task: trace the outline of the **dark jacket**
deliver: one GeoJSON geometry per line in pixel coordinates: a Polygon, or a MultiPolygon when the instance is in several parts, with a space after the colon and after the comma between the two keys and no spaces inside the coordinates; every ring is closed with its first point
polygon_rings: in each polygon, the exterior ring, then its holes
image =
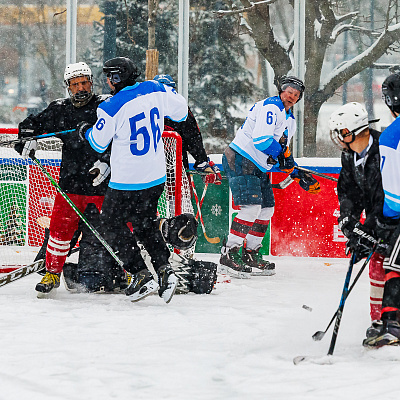
{"type": "MultiPolygon", "coordinates": [[[[88,141],[79,141],[75,131],[60,137],[63,143],[59,182],[60,187],[67,193],[92,196],[95,195],[104,195],[108,184],[108,180],[106,180],[98,186],[93,186],[93,176],[89,175],[89,170],[97,160],[108,162],[110,155],[109,150],[101,154],[92,149],[88,141]]],[[[38,114],[29,116],[19,124],[19,137],[32,135],[32,133],[21,133],[21,129],[34,129],[33,135],[37,135],[74,129],[80,121],[85,121],[92,125],[96,122],[97,118],[96,110],[99,104],[110,96],[98,95],[94,95],[87,105],[78,108],[74,106],[69,98],[56,100],[49,104],[47,108],[38,114]]],[[[16,147],[16,151],[20,150],[16,147]]]]}
{"type": "Polygon", "coordinates": [[[347,216],[352,217],[358,222],[364,209],[367,217],[363,225],[369,229],[374,229],[375,225],[375,217],[381,213],[384,199],[380,169],[379,142],[380,132],[370,129],[370,132],[373,138],[373,142],[366,155],[363,163],[356,166],[354,162],[354,152],[350,150],[342,152],[341,160],[342,166],[337,185],[337,192],[340,205],[340,219],[347,216]]]}
{"type": "Polygon", "coordinates": [[[166,117],[164,121],[165,128],[167,131],[169,127],[180,135],[182,139],[182,153],[183,163],[186,169],[188,169],[188,160],[187,151],[192,155],[196,162],[195,165],[202,163],[208,159],[203,143],[201,134],[197,122],[189,107],[188,109],[188,116],[186,120],[181,122],[176,122],[171,120],[166,117]]]}

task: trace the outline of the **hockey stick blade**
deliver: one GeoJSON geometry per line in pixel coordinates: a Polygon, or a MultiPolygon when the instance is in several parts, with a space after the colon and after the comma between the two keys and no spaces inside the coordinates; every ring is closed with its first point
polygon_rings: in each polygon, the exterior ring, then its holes
{"type": "Polygon", "coordinates": [[[332,357],[330,355],[326,355],[326,356],[319,357],[309,356],[298,356],[293,359],[293,361],[294,365],[298,365],[302,363],[312,363],[322,365],[329,365],[333,363],[332,361],[332,357]]]}
{"type": "Polygon", "coordinates": [[[45,260],[44,259],[40,259],[29,265],[22,267],[11,272],[0,278],[0,287],[22,278],[28,275],[38,271],[44,268],[44,264],[45,260]]]}

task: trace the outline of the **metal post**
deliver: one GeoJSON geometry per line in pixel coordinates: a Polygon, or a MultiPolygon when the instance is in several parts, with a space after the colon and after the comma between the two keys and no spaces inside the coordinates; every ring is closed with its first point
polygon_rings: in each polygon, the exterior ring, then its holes
{"type": "MultiPolygon", "coordinates": [[[[305,71],[305,0],[295,0],[294,7],[294,68],[295,76],[304,81],[305,71]]],[[[303,157],[304,137],[304,98],[295,105],[295,116],[297,124],[297,131],[294,140],[293,153],[295,157],[303,157]]]]}
{"type": "Polygon", "coordinates": [[[189,10],[190,6],[189,4],[189,0],[179,0],[179,26],[178,49],[178,92],[188,100],[188,75],[189,53],[189,10]]]}
{"type": "Polygon", "coordinates": [[[77,0],[67,0],[67,13],[66,36],[66,65],[76,62],[76,37],[77,15],[77,0]]]}
{"type": "MultiPolygon", "coordinates": [[[[109,0],[104,3],[104,37],[103,58],[103,62],[115,57],[116,55],[116,16],[117,4],[115,0],[109,0]]],[[[106,75],[102,75],[103,77],[103,93],[109,93],[110,89],[107,83],[106,75]]]]}

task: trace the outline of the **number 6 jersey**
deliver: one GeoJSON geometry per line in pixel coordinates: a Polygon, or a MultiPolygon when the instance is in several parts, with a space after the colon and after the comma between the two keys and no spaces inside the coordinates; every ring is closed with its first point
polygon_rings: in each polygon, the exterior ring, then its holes
{"type": "Polygon", "coordinates": [[[108,187],[118,190],[143,190],[164,183],[166,179],[166,167],[163,142],[161,136],[164,129],[164,116],[178,122],[187,118],[188,107],[185,98],[177,93],[174,89],[154,81],[145,81],[145,82],[126,87],[100,105],[97,110],[97,123],[87,131],[85,135],[93,149],[100,153],[104,152],[112,140],[111,159],[111,178],[108,187]]]}
{"type": "Polygon", "coordinates": [[[283,136],[285,137],[283,145],[288,146],[292,137],[295,133],[296,127],[295,119],[291,111],[286,112],[282,101],[279,96],[274,96],[258,102],[251,108],[243,125],[239,128],[233,141],[230,145],[231,148],[246,158],[252,161],[261,171],[265,172],[273,167],[267,163],[268,157],[271,155],[275,160],[283,148],[279,142],[283,136]]]}

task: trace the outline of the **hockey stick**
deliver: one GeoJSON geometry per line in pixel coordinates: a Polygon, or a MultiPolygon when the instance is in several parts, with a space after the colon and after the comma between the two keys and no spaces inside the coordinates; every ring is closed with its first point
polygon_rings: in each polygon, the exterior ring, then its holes
{"type": "MultiPolygon", "coordinates": [[[[366,267],[372,256],[375,250],[376,249],[373,249],[363,264],[353,281],[347,293],[346,298],[347,300],[347,298],[366,267]]],[[[325,331],[316,331],[312,337],[314,341],[318,341],[322,340],[324,336],[327,332],[331,325],[335,319],[338,313],[338,309],[337,309],[331,320],[328,325],[325,331]]]]}
{"type": "MultiPolygon", "coordinates": [[[[280,182],[276,184],[272,184],[272,188],[279,189],[284,189],[294,182],[294,181],[290,176],[290,175],[280,182]]],[[[186,172],[192,175],[206,176],[209,174],[201,172],[193,170],[188,170],[186,172]]],[[[224,180],[229,179],[225,176],[220,177],[224,180]]]]}
{"type": "Polygon", "coordinates": [[[123,268],[124,263],[122,261],[116,254],[111,247],[94,227],[87,219],[84,215],[69,198],[66,194],[61,188],[51,175],[43,166],[37,158],[31,153],[30,157],[39,168],[46,176],[52,184],[61,195],[68,203],[79,216],[91,231],[106,249],[119,265],[123,268]]]}
{"type": "MultiPolygon", "coordinates": [[[[208,187],[208,183],[205,183],[201,199],[200,200],[199,206],[201,210],[202,205],[204,201],[205,195],[208,187]]],[[[199,213],[199,212],[198,210],[195,217],[196,221],[198,221],[199,213]]]]}
{"type": "Polygon", "coordinates": [[[348,270],[346,276],[344,285],[341,297],[339,306],[337,311],[336,320],[329,349],[327,354],[331,355],[333,354],[340,325],[344,308],[345,303],[348,293],[349,284],[353,268],[354,263],[356,258],[356,251],[354,251],[351,257],[348,270]]]}
{"type": "MultiPolygon", "coordinates": [[[[33,263],[23,267],[17,269],[13,271],[3,275],[0,279],[0,287],[20,279],[31,274],[35,272],[39,272],[45,268],[45,259],[42,258],[33,262],[33,263]]],[[[75,248],[70,251],[70,255],[80,250],[79,248],[75,248]]]]}
{"type": "Polygon", "coordinates": [[[210,243],[211,243],[215,244],[220,242],[220,238],[219,237],[209,238],[206,233],[205,226],[201,212],[201,209],[199,205],[199,201],[195,187],[193,179],[193,175],[191,180],[190,178],[192,188],[196,203],[203,232],[205,239],[210,243]]]}
{"type": "Polygon", "coordinates": [[[326,179],[337,182],[338,180],[338,179],[325,174],[310,170],[299,166],[295,166],[294,168],[300,171],[301,171],[312,174],[313,175],[325,178],[326,179]]]}
{"type": "Polygon", "coordinates": [[[70,130],[61,131],[59,132],[47,133],[35,136],[31,136],[12,140],[8,141],[4,141],[0,142],[0,146],[17,144],[18,143],[23,143],[39,139],[43,139],[51,137],[57,137],[62,136],[68,133],[76,131],[74,130],[76,129],[72,129],[70,130]]]}

